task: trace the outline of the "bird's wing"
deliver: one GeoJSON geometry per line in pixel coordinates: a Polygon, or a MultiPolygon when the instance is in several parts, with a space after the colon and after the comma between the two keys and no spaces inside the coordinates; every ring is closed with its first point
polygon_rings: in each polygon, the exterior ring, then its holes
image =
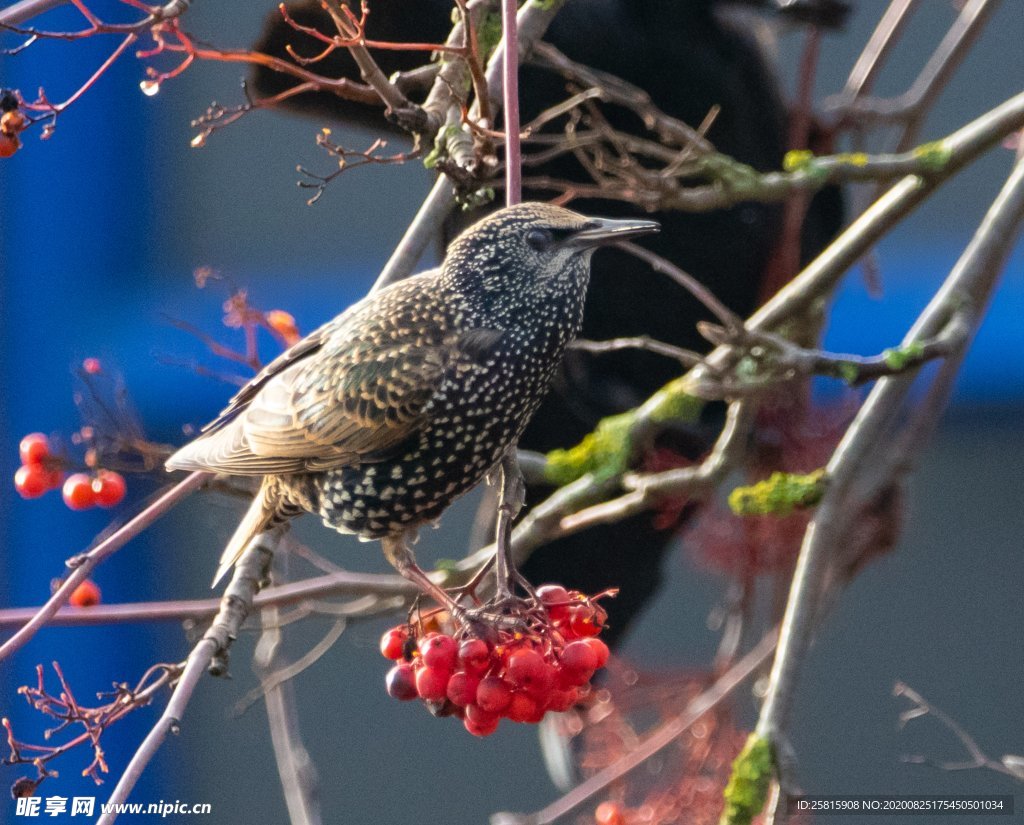
{"type": "Polygon", "coordinates": [[[206,434],[177,452],[166,465],[173,469],[196,469],[233,474],[258,475],[316,471],[380,460],[421,429],[426,420],[429,402],[434,398],[448,370],[470,370],[501,338],[500,330],[475,330],[459,335],[444,334],[446,324],[432,323],[422,306],[368,316],[356,324],[344,323],[344,316],[324,327],[279,357],[238,393],[218,419],[206,429],[206,434]]]}

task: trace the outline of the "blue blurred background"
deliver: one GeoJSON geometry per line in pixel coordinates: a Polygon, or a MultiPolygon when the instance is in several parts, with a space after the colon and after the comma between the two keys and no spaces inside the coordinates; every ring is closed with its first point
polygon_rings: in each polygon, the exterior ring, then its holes
{"type": "MultiPolygon", "coordinates": [[[[420,167],[362,170],[334,184],[314,208],[295,187],[297,164],[329,172],[329,162],[313,143],[320,122],[258,113],[213,136],[202,150],[190,150],[190,122],[212,99],[230,103],[240,98],[238,67],[198,65],[150,99],[139,92],[142,66],[125,56],[62,118],[50,142],[35,140],[0,167],[0,339],[0,478],[10,479],[17,465],[17,440],[29,430],[70,433],[78,426],[71,368],[93,355],[122,371],[150,438],[179,443],[183,424],[204,422],[218,410],[231,388],[168,361],[208,360],[202,347],[166,322],[170,316],[216,331],[225,291],[216,284],[198,292],[191,278],[196,266],[211,266],[248,291],[256,306],[286,308],[308,331],[363,294],[397,241],[431,180],[420,167]]],[[[905,680],[960,720],[993,755],[1024,751],[1023,644],[1024,518],[1024,335],[1024,255],[1018,247],[959,382],[953,405],[916,478],[901,547],[858,578],[818,640],[799,699],[801,710],[794,737],[803,785],[817,792],[1014,791],[1010,779],[989,773],[943,774],[898,762],[902,752],[958,757],[957,744],[926,720],[909,732],[897,731],[893,681],[905,680]]],[[[536,808],[554,795],[538,761],[532,732],[519,729],[480,743],[384,696],[376,644],[380,623],[353,627],[316,666],[296,680],[310,749],[320,770],[327,821],[388,823],[427,818],[453,825],[484,822],[490,810],[536,808]]],[[[215,823],[284,822],[285,814],[260,706],[235,719],[229,708],[252,684],[246,638],[235,653],[233,681],[203,681],[180,735],[164,747],[132,798],[212,803],[215,823]]],[[[872,353],[896,342],[956,259],[1008,170],[1012,153],[997,149],[921,209],[878,249],[885,297],[872,298],[855,272],[841,290],[827,336],[832,349],[872,353]]],[[[15,687],[34,680],[34,665],[57,659],[83,700],[117,680],[133,681],[153,661],[182,659],[187,641],[175,625],[46,630],[12,660],[0,663],[0,709],[28,739],[41,725],[15,695],[15,687]]],[[[107,602],[205,595],[214,559],[235,515],[234,504],[205,502],[183,506],[101,568],[96,577],[107,602]]],[[[0,605],[40,604],[67,556],[88,544],[108,519],[103,512],[70,513],[54,494],[35,502],[21,502],[9,483],[0,486],[0,605]]],[[[925,138],[940,137],[1019,90],[1024,71],[1024,7],[1012,1],[1001,8],[926,125],[925,138]]],[[[626,655],[680,665],[707,662],[717,640],[705,620],[721,597],[721,581],[693,569],[679,552],[665,594],[627,640],[626,655]]],[[[75,44],[42,44],[0,61],[0,85],[30,91],[42,83],[55,100],[68,93],[108,55],[113,41],[97,38],[75,44]]],[[[920,13],[879,93],[900,92],[952,18],[951,4],[935,0],[920,13]]],[[[845,33],[825,38],[820,92],[837,91],[885,2],[862,1],[845,33]]],[[[253,39],[262,15],[231,4],[197,4],[187,29],[241,47],[253,39]]],[[[159,711],[150,708],[114,728],[103,741],[115,778],[159,711]]],[[[60,783],[40,790],[70,796],[110,793],[77,776],[79,756],[62,759],[60,783]]],[[[428,540],[427,554],[458,555],[464,507],[428,540]]],[[[290,650],[305,651],[327,628],[313,623],[290,633],[290,650]]],[[[778,52],[784,76],[791,76],[799,39],[787,37],[778,52]]],[[[377,552],[359,544],[353,567],[381,570],[377,552]]],[[[312,527],[317,547],[350,546],[312,527]]],[[[46,21],[59,28],[74,17],[58,12],[46,21]]],[[[13,805],[2,802],[0,822],[13,820],[13,805]]],[[[20,772],[6,767],[0,775],[9,784],[20,772]]]]}

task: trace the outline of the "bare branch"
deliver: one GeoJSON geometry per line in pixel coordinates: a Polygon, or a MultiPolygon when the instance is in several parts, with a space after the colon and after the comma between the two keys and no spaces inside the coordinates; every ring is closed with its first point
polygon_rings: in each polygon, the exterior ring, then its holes
{"type": "Polygon", "coordinates": [[[904,755],[902,761],[912,764],[930,765],[944,771],[954,771],[984,768],[1024,781],[1024,773],[1018,768],[1013,767],[1012,757],[999,760],[994,759],[988,756],[973,737],[955,720],[926,700],[921,694],[902,682],[896,682],[893,691],[894,696],[903,696],[913,703],[913,707],[900,713],[900,722],[901,726],[914,719],[926,716],[933,717],[954,734],[968,753],[971,759],[958,761],[941,761],[919,755],[904,755]]]}
{"type": "MultiPolygon", "coordinates": [[[[913,382],[913,373],[879,380],[826,467],[830,482],[806,534],[794,577],[781,633],[780,642],[756,733],[774,743],[784,737],[800,671],[816,624],[822,585],[837,547],[841,547],[849,520],[859,512],[860,503],[878,491],[859,489],[865,473],[872,478],[870,463],[880,446],[889,443],[886,435],[913,382]]],[[[987,302],[1001,266],[1013,243],[1024,212],[1024,163],[1019,161],[965,252],[905,338],[905,346],[936,334],[954,309],[965,302],[980,310],[987,302]]],[[[967,347],[970,336],[960,346],[967,347]]],[[[892,485],[892,478],[883,482],[892,485]]]]}
{"type": "MultiPolygon", "coordinates": [[[[108,808],[112,811],[126,801],[135,785],[169,733],[177,733],[182,719],[196,687],[205,670],[213,665],[226,666],[227,652],[253,606],[253,598],[258,591],[272,554],[272,549],[257,541],[250,544],[237,564],[221,601],[221,607],[212,624],[190,654],[165,710],[130,761],[108,801],[108,808]]],[[[113,825],[118,813],[107,812],[97,820],[98,825],[113,825]]]]}

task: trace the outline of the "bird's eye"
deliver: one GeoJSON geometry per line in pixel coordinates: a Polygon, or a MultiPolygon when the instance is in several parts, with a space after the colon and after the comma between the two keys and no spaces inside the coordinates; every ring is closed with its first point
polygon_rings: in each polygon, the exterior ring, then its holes
{"type": "Polygon", "coordinates": [[[534,249],[539,251],[543,251],[551,246],[554,239],[552,233],[545,229],[532,229],[527,232],[525,237],[526,243],[534,249]]]}

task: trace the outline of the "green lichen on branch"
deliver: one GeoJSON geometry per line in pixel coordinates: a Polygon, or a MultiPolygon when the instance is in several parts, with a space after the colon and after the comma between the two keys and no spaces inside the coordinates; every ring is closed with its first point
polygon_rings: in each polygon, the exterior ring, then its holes
{"type": "Polygon", "coordinates": [[[477,26],[476,34],[481,60],[488,61],[502,38],[502,20],[499,12],[487,10],[482,16],[477,26]]]}
{"type": "Polygon", "coordinates": [[[764,188],[763,176],[756,169],[729,156],[721,153],[712,152],[701,156],[698,160],[698,164],[701,171],[708,179],[717,183],[732,192],[740,194],[748,193],[755,198],[764,188]]]}
{"type": "Polygon", "coordinates": [[[852,385],[856,384],[860,376],[860,370],[857,364],[849,361],[843,361],[838,364],[837,369],[840,378],[848,384],[852,385]]]}
{"type": "Polygon", "coordinates": [[[545,479],[553,485],[564,486],[590,472],[600,479],[605,479],[624,472],[634,452],[634,436],[636,429],[644,420],[659,424],[669,422],[691,423],[697,420],[705,402],[686,392],[684,379],[678,377],[654,393],[640,408],[602,419],[594,430],[575,446],[567,449],[557,449],[547,453],[544,473],[545,479]]]}
{"type": "Polygon", "coordinates": [[[886,366],[895,371],[902,371],[922,360],[925,351],[923,342],[915,341],[901,347],[887,349],[881,354],[886,366]]]}
{"type": "Polygon", "coordinates": [[[692,423],[698,420],[706,402],[688,391],[690,383],[686,375],[669,382],[657,391],[644,405],[650,420],[656,423],[675,421],[683,423],[692,423]]]}
{"type": "Polygon", "coordinates": [[[557,449],[548,453],[544,474],[547,481],[558,486],[563,486],[590,472],[604,478],[625,471],[630,455],[631,447],[630,431],[635,417],[633,411],[602,419],[594,430],[575,446],[568,449],[557,449]]]}
{"type": "Polygon", "coordinates": [[[738,516],[763,515],[789,515],[794,509],[812,507],[819,503],[824,492],[826,484],[825,469],[821,468],[808,474],[797,474],[781,472],[774,473],[767,479],[748,486],[737,487],[729,494],[728,501],[730,509],[738,516]]]}
{"type": "MultiPolygon", "coordinates": [[[[782,165],[785,172],[795,175],[801,174],[816,185],[824,185],[828,180],[830,172],[810,150],[791,150],[785,154],[782,165]]],[[[866,155],[863,163],[855,164],[851,161],[851,165],[863,165],[866,161],[866,155]]]]}
{"type": "Polygon", "coordinates": [[[764,807],[774,768],[774,762],[771,746],[768,740],[753,733],[748,738],[742,750],[733,763],[731,774],[723,793],[725,801],[725,805],[718,825],[749,825],[764,807]]]}
{"type": "Polygon", "coordinates": [[[941,172],[949,163],[952,153],[945,141],[939,140],[920,145],[913,150],[913,155],[925,166],[925,171],[932,172],[941,172]]]}
{"type": "Polygon", "coordinates": [[[461,129],[456,125],[450,124],[438,131],[432,149],[424,158],[422,162],[425,168],[434,169],[441,160],[450,156],[450,144],[459,140],[463,134],[461,129]]]}

